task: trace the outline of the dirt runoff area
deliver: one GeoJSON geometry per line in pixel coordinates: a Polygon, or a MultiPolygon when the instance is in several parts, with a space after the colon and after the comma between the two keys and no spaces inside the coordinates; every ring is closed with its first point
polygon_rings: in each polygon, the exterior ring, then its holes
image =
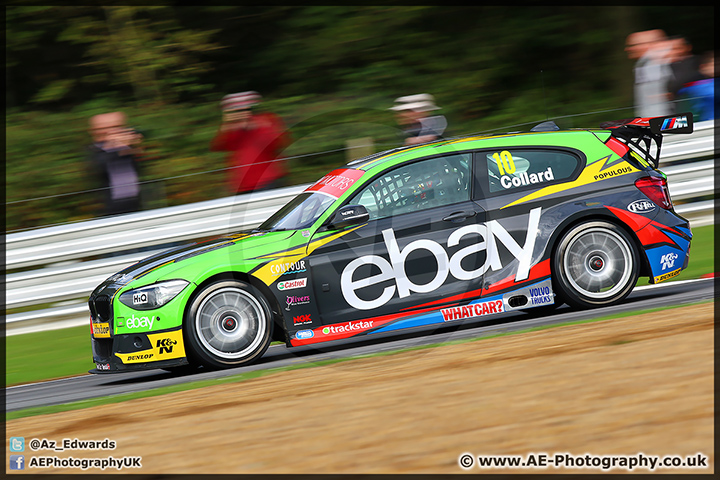
{"type": "MultiPolygon", "coordinates": [[[[656,468],[655,473],[714,473],[713,303],[612,320],[562,327],[285,372],[251,380],[75,411],[14,420],[7,423],[7,437],[94,440],[112,439],[117,445],[113,451],[44,452],[60,458],[141,457],[141,469],[122,470],[133,474],[214,473],[570,473],[602,473],[603,469],[578,467],[603,461],[602,456],[615,456],[616,466],[644,461],[631,471],[648,474],[649,457],[675,455],[703,464],[702,455],[706,456],[706,469],[656,468]],[[575,468],[479,468],[477,456],[521,456],[524,461],[541,464],[542,458],[541,452],[554,461],[564,452],[563,463],[574,462],[575,468]],[[473,455],[473,466],[465,470],[458,464],[463,453],[473,455]]],[[[26,473],[82,473],[78,468],[24,469],[26,473]]],[[[26,460],[40,453],[26,451],[26,460]]],[[[613,469],[609,473],[626,473],[625,469],[613,469]]]]}

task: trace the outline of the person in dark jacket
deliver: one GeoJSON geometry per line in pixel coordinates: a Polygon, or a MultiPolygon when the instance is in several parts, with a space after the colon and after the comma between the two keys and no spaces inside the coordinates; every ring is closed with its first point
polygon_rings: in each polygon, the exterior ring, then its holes
{"type": "Polygon", "coordinates": [[[97,182],[102,189],[103,207],[103,215],[109,215],[127,213],[141,210],[141,195],[139,181],[138,157],[141,152],[140,144],[143,140],[142,135],[126,127],[126,116],[121,112],[111,112],[93,116],[90,120],[90,133],[92,137],[92,144],[88,146],[88,153],[90,165],[97,182]]]}
{"type": "Polygon", "coordinates": [[[692,53],[692,46],[684,37],[676,36],[668,39],[670,67],[672,75],[668,80],[667,90],[672,96],[672,100],[677,100],[679,96],[679,92],[686,84],[703,79],[703,75],[700,71],[700,58],[692,53]]]}

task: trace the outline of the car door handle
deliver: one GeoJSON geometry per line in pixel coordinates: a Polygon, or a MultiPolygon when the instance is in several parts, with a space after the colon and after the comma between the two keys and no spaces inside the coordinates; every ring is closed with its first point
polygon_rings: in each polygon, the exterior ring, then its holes
{"type": "Polygon", "coordinates": [[[446,221],[457,223],[463,221],[468,218],[475,216],[477,212],[473,210],[469,210],[465,211],[455,212],[442,219],[446,221]]]}

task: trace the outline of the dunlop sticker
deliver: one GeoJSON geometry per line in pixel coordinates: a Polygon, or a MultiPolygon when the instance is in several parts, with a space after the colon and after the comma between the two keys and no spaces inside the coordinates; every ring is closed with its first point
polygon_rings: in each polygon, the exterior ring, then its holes
{"type": "Polygon", "coordinates": [[[657,283],[661,282],[668,279],[676,276],[680,273],[681,269],[678,269],[656,277],[654,277],[654,282],[657,283]]]}

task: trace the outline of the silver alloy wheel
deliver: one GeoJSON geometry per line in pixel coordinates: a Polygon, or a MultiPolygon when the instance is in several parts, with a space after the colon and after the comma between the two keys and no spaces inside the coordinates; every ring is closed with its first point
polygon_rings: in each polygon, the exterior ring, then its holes
{"type": "Polygon", "coordinates": [[[633,258],[628,244],[623,238],[613,231],[598,226],[584,231],[570,240],[563,258],[563,268],[567,275],[567,280],[577,292],[589,298],[598,299],[610,298],[626,287],[629,280],[633,273],[633,258]]]}
{"type": "Polygon", "coordinates": [[[197,336],[200,342],[207,351],[224,360],[235,360],[240,359],[254,352],[263,341],[267,324],[266,313],[259,301],[250,293],[240,288],[234,287],[224,287],[214,292],[203,300],[198,308],[194,319],[197,336]]]}

